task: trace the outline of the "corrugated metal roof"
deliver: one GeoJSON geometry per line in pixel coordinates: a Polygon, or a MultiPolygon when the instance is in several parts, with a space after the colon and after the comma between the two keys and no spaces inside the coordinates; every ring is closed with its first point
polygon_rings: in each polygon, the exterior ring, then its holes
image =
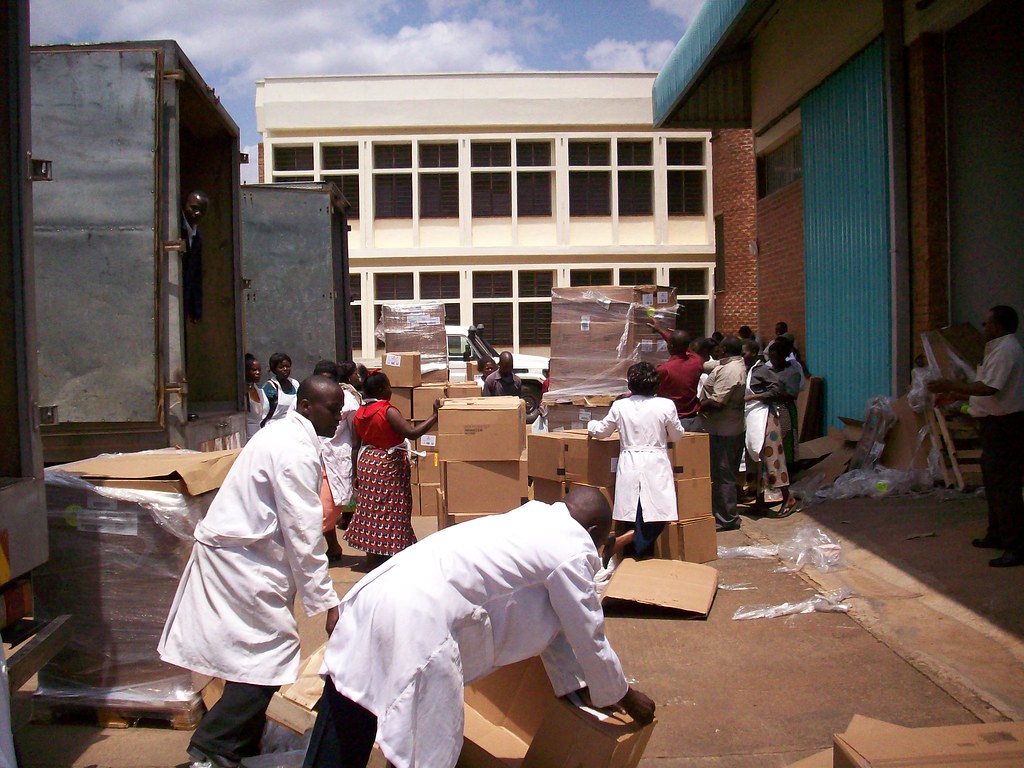
{"type": "Polygon", "coordinates": [[[654,127],[661,127],[669,120],[698,84],[713,63],[713,59],[720,50],[730,32],[736,28],[746,11],[757,0],[706,0],[700,11],[663,66],[653,85],[654,127]]]}

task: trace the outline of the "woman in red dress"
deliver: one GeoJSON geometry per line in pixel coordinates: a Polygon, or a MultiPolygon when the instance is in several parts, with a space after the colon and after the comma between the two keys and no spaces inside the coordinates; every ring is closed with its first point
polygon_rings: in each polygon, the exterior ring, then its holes
{"type": "Polygon", "coordinates": [[[356,467],[356,509],[344,536],[350,545],[367,553],[367,568],[374,568],[389,558],[417,541],[411,523],[412,505],[410,470],[406,441],[417,439],[434,427],[437,421],[437,401],[431,417],[415,426],[403,418],[398,409],[390,404],[391,386],[385,373],[373,373],[364,381],[364,399],[354,418],[354,426],[362,444],[356,467]]]}

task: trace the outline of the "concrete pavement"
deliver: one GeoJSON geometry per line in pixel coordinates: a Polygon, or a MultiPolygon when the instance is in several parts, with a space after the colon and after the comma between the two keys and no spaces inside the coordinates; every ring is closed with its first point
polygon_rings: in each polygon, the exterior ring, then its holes
{"type": "MultiPolygon", "coordinates": [[[[988,554],[969,547],[984,522],[984,501],[970,498],[941,502],[934,496],[921,499],[829,502],[784,520],[745,520],[742,530],[719,535],[721,545],[785,541],[799,525],[815,524],[831,530],[841,541],[850,567],[834,574],[778,573],[776,560],[725,560],[716,562],[722,585],[753,585],[753,590],[721,590],[706,621],[632,611],[608,612],[608,633],[630,677],[658,703],[659,722],[641,766],[648,768],[762,766],[779,768],[830,745],[831,733],[842,730],[855,712],[912,727],[1024,718],[1022,659],[1024,569],[988,569],[988,554]],[[853,590],[850,614],[812,614],[733,622],[732,615],[739,606],[798,600],[841,584],[853,590]]],[[[105,730],[89,726],[29,725],[29,693],[24,690],[15,696],[15,728],[24,767],[164,768],[182,763],[189,734],[154,728],[105,730]]],[[[332,572],[340,592],[360,577],[354,557],[332,572]]],[[[303,643],[312,649],[323,638],[320,618],[302,621],[303,643]]],[[[429,533],[433,521],[420,518],[415,521],[421,536],[429,533]]]]}

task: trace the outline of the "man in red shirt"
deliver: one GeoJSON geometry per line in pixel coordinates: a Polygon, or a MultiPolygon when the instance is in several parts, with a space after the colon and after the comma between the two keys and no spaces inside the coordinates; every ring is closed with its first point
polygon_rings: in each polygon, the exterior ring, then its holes
{"type": "Polygon", "coordinates": [[[698,384],[703,370],[703,361],[701,357],[690,351],[690,337],[685,331],[675,330],[670,332],[658,329],[667,342],[670,358],[656,368],[660,378],[658,395],[672,400],[676,406],[677,414],[687,432],[703,431],[703,421],[699,414],[699,401],[697,395],[698,384]]]}

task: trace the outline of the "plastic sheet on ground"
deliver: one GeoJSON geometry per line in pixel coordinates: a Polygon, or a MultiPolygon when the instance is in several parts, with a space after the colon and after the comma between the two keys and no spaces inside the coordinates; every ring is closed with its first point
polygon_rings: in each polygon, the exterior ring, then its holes
{"type": "Polygon", "coordinates": [[[721,582],[718,585],[718,589],[726,591],[748,591],[755,590],[758,588],[750,583],[744,583],[728,584],[721,582]]]}
{"type": "Polygon", "coordinates": [[[818,612],[826,612],[845,613],[849,612],[849,606],[843,603],[851,594],[850,589],[840,589],[821,594],[816,594],[812,597],[798,602],[787,602],[776,605],[742,606],[733,615],[733,620],[745,620],[765,618],[774,618],[791,615],[818,612]]]}
{"type": "Polygon", "coordinates": [[[915,469],[904,471],[881,467],[853,470],[842,475],[830,486],[826,486],[819,475],[802,478],[790,487],[791,494],[808,506],[824,501],[865,497],[878,499],[890,497],[929,493],[934,489],[934,461],[929,457],[929,469],[915,469]]]}
{"type": "Polygon", "coordinates": [[[738,559],[742,558],[751,559],[771,559],[777,557],[779,549],[777,545],[748,545],[746,546],[725,547],[721,546],[717,546],[717,555],[718,559],[738,559]]]}
{"type": "Polygon", "coordinates": [[[780,570],[798,571],[808,567],[821,572],[829,572],[845,568],[846,564],[840,545],[821,529],[811,526],[800,526],[790,540],[778,546],[778,555],[785,566],[780,570]]]}

